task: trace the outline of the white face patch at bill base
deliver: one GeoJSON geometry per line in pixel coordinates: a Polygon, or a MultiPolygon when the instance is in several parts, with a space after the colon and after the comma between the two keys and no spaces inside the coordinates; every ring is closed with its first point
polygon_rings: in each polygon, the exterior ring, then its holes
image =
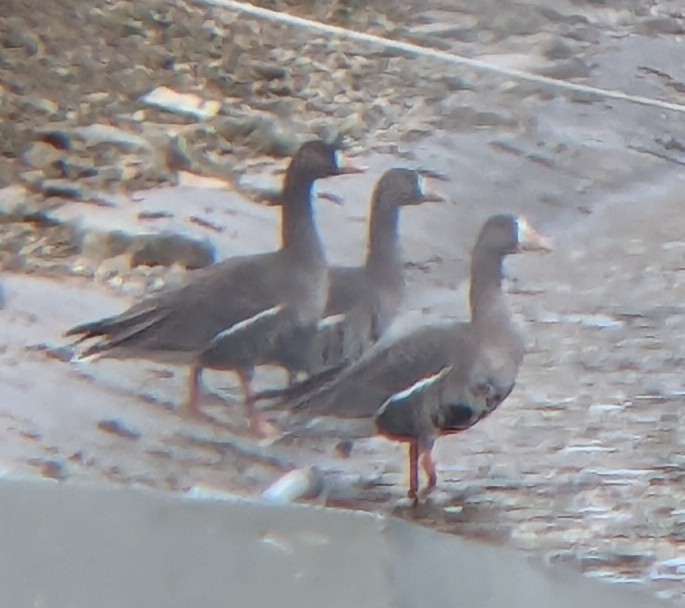
{"type": "Polygon", "coordinates": [[[538,234],[534,228],[530,225],[525,217],[520,216],[516,219],[517,229],[517,237],[518,243],[516,248],[520,251],[541,251],[548,252],[554,250],[553,241],[548,237],[538,234]]]}
{"type": "Polygon", "coordinates": [[[275,316],[285,308],[285,304],[281,304],[274,307],[264,310],[253,316],[245,319],[237,323],[218,333],[212,340],[211,344],[215,344],[230,336],[238,333],[266,318],[275,316]]]}
{"type": "Polygon", "coordinates": [[[531,228],[528,222],[525,217],[519,216],[516,221],[517,227],[517,241],[518,245],[526,243],[529,239],[529,236],[531,232],[531,228]]]}
{"type": "Polygon", "coordinates": [[[336,150],[334,154],[334,159],[336,168],[340,170],[344,168],[345,164],[345,157],[342,152],[343,151],[337,150],[336,150]]]}
{"type": "Polygon", "coordinates": [[[420,196],[426,196],[426,180],[424,176],[418,173],[417,178],[417,188],[420,196]]]}

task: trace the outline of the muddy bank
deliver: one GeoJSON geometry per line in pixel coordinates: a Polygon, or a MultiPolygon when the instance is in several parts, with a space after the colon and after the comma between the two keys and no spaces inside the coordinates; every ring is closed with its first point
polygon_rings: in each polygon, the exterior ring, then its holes
{"type": "MultiPolygon", "coordinates": [[[[552,223],[547,227],[557,242],[557,252],[540,259],[516,259],[508,268],[510,298],[528,339],[529,352],[514,394],[498,414],[461,437],[438,442],[442,504],[419,511],[418,520],[451,532],[487,538],[578,564],[595,577],[647,586],[663,595],[675,595],[682,584],[677,558],[683,546],[680,529],[681,425],[680,339],[685,313],[680,305],[682,252],[677,195],[648,200],[605,196],[603,208],[577,222],[574,228],[552,223]]],[[[249,441],[231,377],[208,373],[208,386],[227,402],[207,396],[208,410],[236,427],[234,433],[190,425],[175,414],[185,391],[185,371],[146,363],[105,361],[77,365],[48,356],[39,345],[63,345],[62,330],[75,322],[120,311],[132,297],[80,277],[53,279],[8,273],[4,278],[7,303],[2,315],[5,350],[0,358],[5,393],[2,467],[11,473],[40,474],[71,480],[104,480],[185,492],[197,486],[259,494],[291,467],[316,465],[330,474],[363,475],[343,501],[361,508],[391,510],[404,491],[404,449],[378,438],[357,444],[349,460],[338,461],[330,441],[307,443],[286,449],[261,447],[249,441]]],[[[460,282],[446,263],[434,262],[429,270],[408,269],[417,290],[408,302],[405,322],[414,323],[438,316],[462,314],[458,302],[460,282]]],[[[464,264],[468,241],[451,239],[442,243],[453,264],[464,264]]],[[[411,222],[403,225],[411,255],[420,255],[421,231],[411,222]]],[[[457,207],[421,211],[422,221],[441,221],[440,213],[461,214],[457,207]]],[[[263,372],[260,387],[282,383],[279,373],[263,372]]],[[[339,217],[319,218],[326,229],[340,224],[339,217]]],[[[247,247],[252,234],[246,227],[236,239],[247,247]]]]}

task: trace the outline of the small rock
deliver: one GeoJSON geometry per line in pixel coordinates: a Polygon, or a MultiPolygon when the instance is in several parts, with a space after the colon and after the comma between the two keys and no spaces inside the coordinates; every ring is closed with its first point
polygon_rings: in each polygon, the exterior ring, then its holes
{"type": "Polygon", "coordinates": [[[65,152],[44,141],[37,141],[28,148],[22,155],[22,160],[28,165],[37,169],[42,169],[50,165],[61,158],[65,152]]]}
{"type": "Polygon", "coordinates": [[[48,478],[55,479],[60,481],[66,479],[68,476],[66,469],[66,465],[62,460],[37,458],[29,460],[29,463],[38,467],[41,475],[48,478]]]}
{"type": "Polygon", "coordinates": [[[0,218],[2,216],[13,219],[22,219],[28,215],[34,215],[41,212],[41,208],[34,199],[36,197],[31,197],[25,187],[20,185],[12,185],[4,188],[0,189],[0,218]]]}
{"type": "Polygon", "coordinates": [[[44,169],[46,177],[57,178],[65,178],[72,181],[78,179],[97,176],[98,172],[92,162],[78,159],[59,158],[44,169]]]}
{"type": "Polygon", "coordinates": [[[118,256],[124,254],[129,248],[133,241],[133,237],[125,232],[119,230],[115,230],[108,232],[90,230],[83,233],[78,245],[81,252],[90,259],[96,261],[100,261],[118,256]]]}
{"type": "Polygon", "coordinates": [[[565,37],[575,41],[596,44],[599,40],[599,28],[589,27],[582,23],[579,23],[572,27],[569,27],[564,33],[565,37]]]}
{"type": "Polygon", "coordinates": [[[539,73],[545,76],[562,80],[566,80],[578,78],[587,78],[590,74],[590,70],[587,64],[579,58],[575,57],[565,61],[561,61],[552,66],[540,69],[539,73]]]}
{"type": "Polygon", "coordinates": [[[66,179],[46,179],[40,181],[37,185],[40,190],[45,197],[61,197],[76,200],[87,200],[90,196],[85,188],[78,184],[66,179]]]}
{"type": "Polygon", "coordinates": [[[42,435],[41,431],[37,428],[33,427],[34,428],[27,428],[20,431],[20,435],[24,438],[29,440],[36,441],[42,439],[42,435]]]}
{"type": "Polygon", "coordinates": [[[191,116],[200,120],[204,120],[215,116],[221,108],[221,102],[214,100],[205,100],[197,95],[189,93],[179,93],[166,87],[158,87],[146,95],[141,98],[144,103],[171,112],[191,116]]]}
{"type": "Polygon", "coordinates": [[[474,88],[472,84],[460,76],[451,75],[443,77],[443,81],[447,87],[449,91],[454,92],[454,91],[471,90],[474,88]]]}
{"type": "Polygon", "coordinates": [[[69,457],[70,462],[83,463],[85,460],[85,456],[83,450],[79,450],[75,452],[69,457]]]}
{"type": "Polygon", "coordinates": [[[186,236],[174,233],[163,233],[154,235],[145,235],[135,238],[130,248],[132,268],[139,265],[154,266],[170,266],[177,264],[189,269],[201,268],[212,264],[215,259],[215,253],[213,245],[207,241],[202,241],[186,236]]]}
{"type": "Polygon", "coordinates": [[[672,569],[680,573],[685,573],[685,558],[681,557],[677,557],[669,559],[660,562],[655,566],[658,568],[663,568],[672,569]]]}
{"type": "Polygon", "coordinates": [[[190,216],[189,221],[194,224],[206,229],[210,230],[216,233],[220,233],[225,230],[224,226],[214,223],[204,218],[197,216],[190,216]]]}
{"type": "Polygon", "coordinates": [[[262,120],[257,123],[256,128],[246,137],[246,142],[254,152],[277,156],[291,156],[297,148],[298,142],[294,134],[290,133],[286,133],[279,128],[275,121],[267,120],[262,120]]]}
{"type": "Polygon", "coordinates": [[[351,454],[354,447],[354,441],[350,440],[344,440],[337,443],[334,449],[339,458],[349,458],[351,454]]]}
{"type": "Polygon", "coordinates": [[[218,134],[227,141],[232,141],[238,138],[246,137],[250,133],[257,127],[258,119],[253,117],[224,117],[222,116],[212,121],[212,125],[218,134]]]}
{"type": "Polygon", "coordinates": [[[462,129],[467,129],[473,126],[476,112],[470,105],[465,105],[462,96],[458,93],[446,97],[440,105],[444,114],[449,116],[454,123],[462,129]]]}
{"type": "Polygon", "coordinates": [[[98,92],[88,93],[83,96],[82,101],[92,104],[102,103],[111,99],[112,99],[112,94],[103,90],[98,92]]]}
{"type": "Polygon", "coordinates": [[[120,89],[124,90],[132,99],[140,96],[147,92],[154,84],[153,76],[150,70],[144,66],[138,66],[119,74],[120,81],[119,85],[120,89]]]}
{"type": "Polygon", "coordinates": [[[121,33],[123,37],[130,36],[139,36],[146,37],[147,31],[143,23],[135,19],[129,18],[125,22],[121,24],[121,33]]]}
{"type": "Polygon", "coordinates": [[[514,36],[529,36],[543,30],[546,26],[546,20],[534,6],[530,5],[521,5],[517,11],[506,11],[496,12],[491,19],[488,20],[487,27],[491,30],[495,40],[498,41],[514,36]]]}
{"type": "Polygon", "coordinates": [[[188,170],[192,169],[193,163],[188,145],[184,137],[177,135],[167,141],[164,146],[160,146],[164,151],[164,158],[167,168],[173,172],[178,172],[182,170],[188,170]]]}
{"type": "Polygon", "coordinates": [[[51,145],[59,150],[71,150],[73,146],[70,134],[63,131],[53,130],[42,132],[37,133],[37,140],[51,145]]]}
{"type": "Polygon", "coordinates": [[[174,217],[173,213],[166,211],[161,210],[159,211],[141,211],[137,216],[139,220],[154,220],[170,218],[174,217]]]}
{"type": "Polygon", "coordinates": [[[459,517],[463,514],[464,509],[463,505],[451,505],[443,507],[443,511],[447,516],[452,517],[459,517]]]}
{"type": "Polygon", "coordinates": [[[558,39],[556,39],[549,44],[548,44],[543,53],[544,57],[551,60],[558,60],[569,59],[575,53],[571,46],[558,39]]]}
{"type": "Polygon", "coordinates": [[[46,345],[45,351],[46,356],[63,362],[68,362],[72,360],[74,356],[74,349],[70,346],[63,346],[51,347],[46,345]]]}
{"type": "Polygon", "coordinates": [[[34,55],[38,52],[42,45],[39,37],[35,34],[22,29],[22,24],[18,23],[8,24],[8,29],[4,35],[2,41],[4,47],[15,49],[24,48],[29,55],[34,55]]]}
{"type": "Polygon", "coordinates": [[[127,439],[136,440],[140,438],[141,434],[138,430],[133,429],[120,420],[116,419],[107,419],[98,421],[97,428],[105,432],[113,434],[127,439]]]}
{"type": "MultiPolygon", "coordinates": [[[[204,176],[185,171],[178,171],[178,185],[182,187],[200,188],[222,190],[231,188],[231,183],[225,180],[217,178],[204,176]]],[[[280,194],[280,190],[278,190],[279,196],[280,194]]],[[[172,217],[172,214],[167,215],[172,217]]]]}
{"type": "Polygon", "coordinates": [[[574,323],[582,325],[586,327],[606,329],[618,329],[624,326],[624,322],[602,314],[568,314],[563,317],[564,321],[570,323],[574,323]]]}
{"type": "Polygon", "coordinates": [[[24,104],[27,108],[36,110],[44,114],[53,116],[59,113],[59,105],[55,102],[49,99],[43,98],[35,98],[29,97],[22,100],[24,104]]]}
{"type": "Polygon", "coordinates": [[[77,137],[83,141],[87,147],[97,146],[101,144],[112,144],[120,147],[125,150],[132,151],[142,150],[147,151],[151,148],[150,143],[145,139],[138,135],[110,125],[102,124],[93,124],[86,126],[73,129],[73,136],[77,137]]]}
{"type": "Polygon", "coordinates": [[[192,486],[186,493],[185,496],[194,500],[227,500],[232,501],[236,499],[236,495],[229,492],[223,489],[200,484],[192,486]]]}
{"type": "Polygon", "coordinates": [[[478,127],[487,127],[506,126],[512,123],[511,119],[504,115],[493,112],[480,111],[475,114],[473,124],[478,127]]]}
{"type": "Polygon", "coordinates": [[[316,467],[309,467],[302,469],[296,469],[288,473],[279,479],[266,490],[262,494],[263,498],[271,502],[282,503],[291,503],[301,499],[314,498],[320,494],[324,487],[324,477],[322,472],[316,467]]]}
{"type": "Polygon", "coordinates": [[[275,65],[270,63],[254,62],[250,64],[250,66],[256,75],[267,80],[282,79],[287,76],[287,72],[285,68],[279,65],[275,65]]]}
{"type": "Polygon", "coordinates": [[[653,18],[642,21],[637,24],[635,30],[637,34],[658,35],[681,35],[685,33],[685,29],[680,20],[669,17],[655,17],[653,18]]]}

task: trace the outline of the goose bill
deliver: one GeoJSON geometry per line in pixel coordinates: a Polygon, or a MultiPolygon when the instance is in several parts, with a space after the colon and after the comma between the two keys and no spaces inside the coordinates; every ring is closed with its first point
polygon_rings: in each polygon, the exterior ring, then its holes
{"type": "Polygon", "coordinates": [[[365,173],[367,169],[366,167],[354,164],[349,158],[340,151],[336,151],[336,162],[339,175],[340,174],[348,174],[365,173]]]}
{"type": "Polygon", "coordinates": [[[517,221],[518,229],[518,251],[542,251],[549,252],[553,250],[553,242],[550,238],[540,234],[532,227],[524,217],[519,217],[517,221]]]}

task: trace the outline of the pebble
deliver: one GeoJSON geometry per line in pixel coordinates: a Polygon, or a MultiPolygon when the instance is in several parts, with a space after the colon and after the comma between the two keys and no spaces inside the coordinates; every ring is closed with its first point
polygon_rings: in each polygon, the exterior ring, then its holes
{"type": "Polygon", "coordinates": [[[317,497],[322,491],[324,487],[324,476],[322,471],[316,467],[308,467],[306,468],[296,469],[281,477],[262,493],[262,497],[269,502],[282,503],[290,503],[295,502],[301,499],[308,499],[317,497]]]}
{"type": "Polygon", "coordinates": [[[185,115],[189,115],[200,120],[205,120],[214,116],[218,113],[221,107],[221,102],[214,100],[206,100],[195,94],[185,93],[179,93],[167,87],[162,86],[155,89],[141,98],[141,102],[167,111],[185,115]]]}
{"type": "Polygon", "coordinates": [[[102,420],[97,423],[97,427],[102,431],[113,434],[126,439],[135,440],[139,439],[141,435],[140,431],[132,428],[124,422],[118,419],[105,419],[107,420],[102,420]]]}

